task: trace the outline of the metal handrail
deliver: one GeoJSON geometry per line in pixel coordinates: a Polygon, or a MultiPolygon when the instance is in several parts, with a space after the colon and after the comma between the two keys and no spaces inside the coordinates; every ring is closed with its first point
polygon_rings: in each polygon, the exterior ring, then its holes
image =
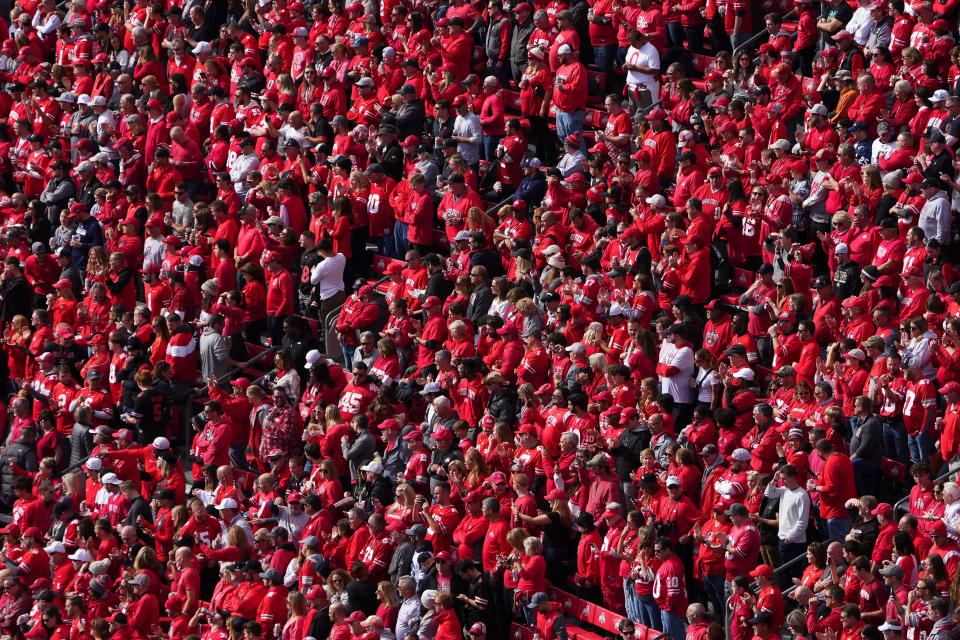
{"type": "MultiPolygon", "coordinates": [[[[762,29],[747,40],[734,49],[732,53],[732,57],[735,61],[738,54],[744,49],[759,40],[764,34],[768,34],[767,29],[762,29]]],[[[796,16],[796,10],[793,9],[782,17],[783,21],[796,16]]]]}
{"type": "Polygon", "coordinates": [[[272,345],[249,360],[241,364],[236,366],[225,374],[217,378],[217,382],[221,383],[232,378],[237,373],[248,367],[265,356],[273,353],[281,348],[280,345],[272,345]]]}
{"type": "Polygon", "coordinates": [[[486,216],[491,214],[501,207],[514,200],[514,194],[511,194],[504,199],[488,208],[485,212],[486,216]]]}
{"type": "MultiPolygon", "coordinates": [[[[951,471],[948,463],[944,461],[944,465],[948,469],[936,478],[931,481],[934,484],[938,483],[946,479],[951,475],[958,472],[956,471],[951,471]]],[[[900,509],[904,509],[904,504],[910,499],[910,494],[909,492],[893,505],[895,513],[900,509]]],[[[907,507],[905,512],[909,512],[909,507],[907,507]]]]}
{"type": "MultiPolygon", "coordinates": [[[[776,575],[782,573],[795,565],[805,562],[805,555],[802,554],[793,559],[776,567],[772,572],[776,575]]],[[[909,499],[910,495],[908,491],[907,494],[897,501],[893,506],[895,512],[904,508],[903,506],[909,499]]],[[[948,467],[947,471],[931,481],[935,484],[949,477],[953,472],[948,467]]],[[[785,596],[793,588],[784,591],[785,596]]]]}
{"type": "MultiPolygon", "coordinates": [[[[326,343],[332,327],[337,318],[345,305],[345,301],[331,311],[322,319],[324,336],[324,342],[326,343]]],[[[387,276],[383,276],[374,283],[374,287],[387,281],[390,278],[387,276]]],[[[327,352],[326,345],[324,343],[324,351],[327,352]]],[[[329,352],[324,354],[330,357],[329,352]]]]}

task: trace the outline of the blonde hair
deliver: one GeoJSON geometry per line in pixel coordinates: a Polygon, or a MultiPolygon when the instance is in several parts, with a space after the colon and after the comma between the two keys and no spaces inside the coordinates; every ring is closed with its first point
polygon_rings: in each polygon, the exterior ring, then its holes
{"type": "Polygon", "coordinates": [[[384,580],[379,582],[377,586],[377,592],[380,594],[383,604],[390,607],[398,607],[397,589],[391,581],[384,580]]]}

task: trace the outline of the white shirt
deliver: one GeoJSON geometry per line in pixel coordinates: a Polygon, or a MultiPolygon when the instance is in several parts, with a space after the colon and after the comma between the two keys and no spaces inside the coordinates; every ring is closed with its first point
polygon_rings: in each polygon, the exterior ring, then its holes
{"type": "Polygon", "coordinates": [[[668,377],[660,376],[661,393],[669,393],[674,399],[677,404],[690,404],[692,400],[692,390],[690,382],[694,367],[694,351],[688,346],[684,346],[678,349],[673,343],[663,343],[659,357],[659,363],[679,369],[678,373],[668,377]]]}
{"type": "Polygon", "coordinates": [[[143,256],[144,254],[143,264],[144,268],[153,265],[161,266],[166,254],[166,248],[163,242],[163,238],[154,238],[148,235],[144,241],[144,245],[143,256]]]}
{"type": "Polygon", "coordinates": [[[852,35],[856,43],[861,46],[865,45],[868,39],[874,23],[869,10],[862,6],[855,10],[850,20],[844,28],[852,35]]]}
{"type": "Polygon", "coordinates": [[[809,520],[811,499],[806,490],[799,486],[792,489],[776,486],[771,482],[765,490],[765,496],[772,498],[779,497],[778,526],[778,538],[786,543],[806,543],[805,534],[809,520]]]}
{"type": "Polygon", "coordinates": [[[715,369],[705,370],[698,368],[694,379],[700,386],[697,399],[698,403],[709,405],[713,402],[713,386],[720,383],[715,369]]]}
{"type": "Polygon", "coordinates": [[[337,253],[336,255],[323,259],[311,269],[310,283],[318,287],[319,296],[321,300],[326,300],[345,290],[343,276],[346,260],[342,253],[337,253]]]}
{"type": "Polygon", "coordinates": [[[55,10],[45,14],[38,10],[34,15],[31,21],[32,26],[40,33],[45,36],[55,33],[62,22],[60,15],[55,10]]]}
{"type": "Polygon", "coordinates": [[[259,158],[254,154],[238,155],[229,170],[229,174],[236,191],[244,199],[249,189],[249,183],[246,177],[253,171],[259,170],[260,164],[259,158]]]}
{"type": "MultiPolygon", "coordinates": [[[[626,60],[628,64],[659,69],[661,64],[659,51],[648,41],[638,49],[632,46],[627,49],[626,60]]],[[[627,83],[629,87],[634,87],[649,90],[654,100],[659,97],[660,89],[659,82],[656,75],[648,74],[630,69],[627,73],[627,83]]]]}
{"type": "Polygon", "coordinates": [[[896,141],[893,140],[886,142],[877,137],[872,144],[871,157],[871,164],[877,164],[880,158],[888,158],[896,149],[896,141]]]}
{"type": "Polygon", "coordinates": [[[111,110],[107,109],[97,117],[97,136],[102,137],[116,130],[116,119],[114,114],[111,110]]]}
{"type": "Polygon", "coordinates": [[[470,138],[469,142],[457,142],[457,151],[461,154],[468,165],[475,165],[479,159],[480,148],[482,140],[482,130],[479,117],[472,113],[467,113],[466,116],[457,115],[453,128],[452,136],[461,136],[470,138]]]}

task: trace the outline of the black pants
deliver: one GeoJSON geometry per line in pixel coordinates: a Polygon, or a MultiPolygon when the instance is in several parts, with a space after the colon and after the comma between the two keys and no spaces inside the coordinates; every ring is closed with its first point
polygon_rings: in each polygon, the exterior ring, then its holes
{"type": "Polygon", "coordinates": [[[258,320],[250,322],[244,324],[244,337],[246,341],[252,344],[261,344],[262,336],[266,327],[266,320],[258,320]]]}
{"type": "Polygon", "coordinates": [[[547,119],[537,116],[530,116],[529,119],[531,125],[533,138],[537,156],[545,165],[554,165],[557,159],[556,136],[551,134],[548,124],[547,119]]]}
{"type": "Polygon", "coordinates": [[[271,346],[280,346],[284,333],[283,324],[286,317],[269,316],[266,318],[268,334],[271,338],[271,346]]]}
{"type": "Polygon", "coordinates": [[[229,354],[231,359],[240,362],[245,362],[249,357],[248,349],[247,348],[243,333],[239,333],[230,337],[231,341],[231,345],[229,354]]]}
{"type": "Polygon", "coordinates": [[[366,226],[361,228],[354,228],[351,232],[351,242],[352,260],[354,268],[358,277],[368,277],[372,259],[370,252],[367,251],[366,244],[369,237],[369,230],[366,226]]]}

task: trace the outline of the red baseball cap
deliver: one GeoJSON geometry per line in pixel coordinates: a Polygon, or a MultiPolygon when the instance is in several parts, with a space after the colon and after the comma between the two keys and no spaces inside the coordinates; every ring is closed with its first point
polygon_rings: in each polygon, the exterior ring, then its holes
{"type": "Polygon", "coordinates": [[[766,564],[761,564],[749,573],[750,577],[756,578],[762,576],[768,578],[773,578],[773,569],[770,565],[766,564]]]}

